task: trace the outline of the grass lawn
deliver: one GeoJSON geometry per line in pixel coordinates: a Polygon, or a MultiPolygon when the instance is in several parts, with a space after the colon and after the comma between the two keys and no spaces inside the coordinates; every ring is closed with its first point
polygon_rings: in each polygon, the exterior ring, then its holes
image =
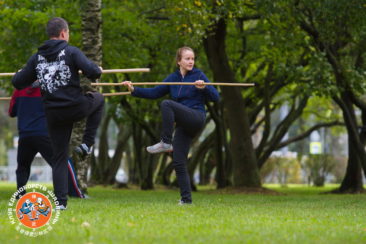
{"type": "Polygon", "coordinates": [[[13,225],[9,222],[7,214],[7,204],[15,188],[15,184],[0,183],[0,243],[142,243],[333,243],[366,243],[366,195],[344,195],[318,194],[330,190],[332,186],[320,188],[301,186],[290,186],[284,189],[271,184],[267,187],[286,194],[280,195],[242,194],[224,194],[209,190],[203,190],[193,194],[194,204],[190,206],[178,206],[178,192],[173,190],[165,190],[145,191],[130,189],[114,189],[110,187],[95,187],[89,189],[91,199],[70,199],[67,211],[62,212],[55,228],[48,234],[34,238],[24,236],[16,231],[13,225]]]}

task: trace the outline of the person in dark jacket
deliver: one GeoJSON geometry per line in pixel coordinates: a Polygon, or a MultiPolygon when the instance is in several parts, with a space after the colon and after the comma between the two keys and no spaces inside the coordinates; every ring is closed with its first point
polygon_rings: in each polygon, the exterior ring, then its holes
{"type": "Polygon", "coordinates": [[[69,38],[69,30],[67,22],[61,18],[53,18],[48,21],[46,29],[50,39],[38,48],[38,52],[31,56],[24,68],[15,74],[12,80],[14,87],[18,89],[22,89],[32,84],[35,80],[39,81],[44,104],[49,134],[52,144],[54,154],[53,159],[53,181],[55,194],[59,203],[59,210],[66,210],[68,186],[67,173],[68,147],[74,122],[87,118],[82,144],[78,146],[76,151],[83,157],[91,152],[91,148],[94,143],[97,129],[101,121],[104,104],[104,99],[101,93],[95,92],[89,92],[84,95],[80,86],[79,69],[88,79],[95,80],[101,76],[102,70],[95,64],[91,61],[77,48],[68,44],[69,38]]]}
{"type": "MultiPolygon", "coordinates": [[[[37,153],[40,153],[47,163],[52,167],[52,154],[53,156],[51,141],[48,135],[47,124],[40,89],[37,81],[33,85],[22,90],[15,90],[11,98],[8,113],[10,117],[17,117],[17,123],[19,139],[18,141],[17,160],[16,178],[18,190],[27,184],[30,175],[31,165],[37,153]]],[[[85,196],[79,187],[77,177],[71,160],[68,160],[68,189],[69,187],[68,195],[72,197],[85,198],[85,196]]],[[[23,191],[20,195],[24,195],[27,191],[23,191]]]]}
{"type": "Polygon", "coordinates": [[[153,99],[159,98],[169,93],[172,100],[163,100],[161,104],[162,124],[161,141],[154,145],[147,147],[147,151],[150,153],[173,152],[173,164],[175,169],[180,190],[181,198],[178,204],[191,204],[192,202],[190,181],[187,166],[187,159],[190,145],[193,138],[200,132],[204,125],[206,116],[205,105],[205,100],[215,101],[219,101],[219,95],[216,89],[212,86],[206,86],[204,82],[209,82],[208,78],[201,70],[194,68],[195,55],[193,50],[188,47],[182,47],[177,50],[176,61],[178,67],[177,71],[169,75],[163,82],[195,82],[195,86],[181,85],[160,85],[153,88],[145,88],[133,87],[132,83],[128,81],[122,83],[131,91],[133,96],[138,97],[153,99]],[[174,123],[175,127],[174,139],[173,137],[174,123]]]}

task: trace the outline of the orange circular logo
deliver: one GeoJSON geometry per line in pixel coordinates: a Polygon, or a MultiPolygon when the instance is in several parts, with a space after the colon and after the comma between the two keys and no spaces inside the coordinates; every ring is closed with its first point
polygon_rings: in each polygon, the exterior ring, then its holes
{"type": "Polygon", "coordinates": [[[20,198],[16,205],[16,215],[20,222],[25,226],[34,229],[39,228],[47,224],[51,218],[52,214],[52,206],[50,200],[44,195],[38,192],[31,192],[26,194],[20,198]]]}

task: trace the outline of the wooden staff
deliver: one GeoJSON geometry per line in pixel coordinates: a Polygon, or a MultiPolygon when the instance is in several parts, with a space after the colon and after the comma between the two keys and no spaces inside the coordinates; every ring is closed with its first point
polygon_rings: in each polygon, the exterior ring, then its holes
{"type": "Polygon", "coordinates": [[[129,95],[132,93],[130,92],[116,92],[114,93],[103,93],[103,96],[106,96],[104,97],[108,96],[112,96],[125,95],[129,95]]]}
{"type": "Polygon", "coordinates": [[[7,76],[12,76],[16,73],[0,73],[0,76],[4,77],[7,76]]]}
{"type": "MultiPolygon", "coordinates": [[[[130,92],[116,92],[114,93],[103,93],[102,95],[106,97],[111,96],[127,95],[129,95],[132,93],[130,92]]],[[[0,97],[0,101],[7,101],[11,100],[11,97],[0,97]]]]}
{"type": "MultiPolygon", "coordinates": [[[[196,83],[192,82],[133,82],[130,84],[135,85],[160,85],[197,85],[196,83]]],[[[231,83],[209,82],[205,82],[204,85],[226,86],[235,86],[244,87],[255,86],[255,83],[231,83]]],[[[92,86],[120,86],[123,84],[121,83],[91,83],[92,86]]]]}
{"type": "MultiPolygon", "coordinates": [[[[102,71],[103,74],[118,73],[129,73],[146,72],[150,72],[150,69],[148,68],[133,68],[129,69],[107,69],[102,71]]],[[[11,76],[12,76],[16,73],[0,73],[0,77],[11,76]]],[[[82,73],[80,70],[79,73],[82,73]]]]}
{"type": "Polygon", "coordinates": [[[150,69],[148,68],[134,68],[130,69],[107,69],[102,71],[103,74],[114,73],[129,73],[146,72],[150,72],[150,69]]]}

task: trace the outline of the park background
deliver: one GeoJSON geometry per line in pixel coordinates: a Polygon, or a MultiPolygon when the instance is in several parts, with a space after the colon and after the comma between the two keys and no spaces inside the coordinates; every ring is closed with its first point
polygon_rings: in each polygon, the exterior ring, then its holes
{"type": "MultiPolygon", "coordinates": [[[[136,99],[130,96],[116,96],[107,98],[105,113],[98,134],[98,142],[91,157],[76,165],[81,186],[92,198],[84,202],[71,200],[69,212],[65,214],[68,224],[63,223],[57,233],[63,233],[65,240],[77,242],[67,227],[81,229],[87,233],[79,240],[86,243],[123,241],[139,243],[160,242],[219,242],[220,238],[228,237],[227,242],[326,243],[365,242],[364,188],[363,180],[366,169],[366,100],[365,96],[366,20],[366,3],[361,0],[280,0],[150,1],[79,0],[75,1],[24,0],[20,1],[0,1],[0,68],[1,72],[16,72],[46,39],[45,24],[49,18],[57,16],[65,18],[69,23],[71,44],[81,48],[89,57],[105,69],[124,68],[151,68],[150,73],[113,74],[103,75],[100,82],[141,81],[161,81],[176,68],[174,58],[176,49],[184,45],[192,47],[196,53],[196,66],[204,71],[212,82],[226,82],[257,83],[255,87],[242,88],[220,87],[221,101],[207,104],[207,122],[205,128],[192,144],[188,166],[197,200],[191,208],[177,209],[178,193],[170,155],[150,155],[144,148],[158,141],[160,132],[159,100],[136,99]],[[95,219],[112,223],[111,236],[97,224],[92,223],[95,219]],[[110,207],[108,216],[103,215],[98,204],[110,207]],[[82,214],[76,210],[79,206],[91,208],[82,214]],[[158,228],[166,228],[166,232],[153,231],[158,228]],[[138,229],[129,233],[126,229],[138,229]],[[171,227],[176,223],[181,223],[175,228],[171,227]]],[[[13,188],[16,146],[16,121],[7,117],[8,102],[1,101],[0,122],[0,176],[6,183],[2,183],[1,204],[5,205],[13,188]]],[[[32,172],[42,181],[50,169],[38,158],[32,172]]],[[[10,96],[13,89],[10,77],[0,77],[1,96],[10,96]]],[[[70,148],[79,143],[84,124],[75,125],[70,148]]],[[[6,231],[5,240],[24,240],[6,225],[0,224],[6,231]]],[[[125,89],[117,87],[103,88],[102,92],[117,92],[125,89]]],[[[82,80],[85,90],[91,89],[89,81],[82,80]]],[[[64,241],[51,235],[54,241],[64,241]]]]}

